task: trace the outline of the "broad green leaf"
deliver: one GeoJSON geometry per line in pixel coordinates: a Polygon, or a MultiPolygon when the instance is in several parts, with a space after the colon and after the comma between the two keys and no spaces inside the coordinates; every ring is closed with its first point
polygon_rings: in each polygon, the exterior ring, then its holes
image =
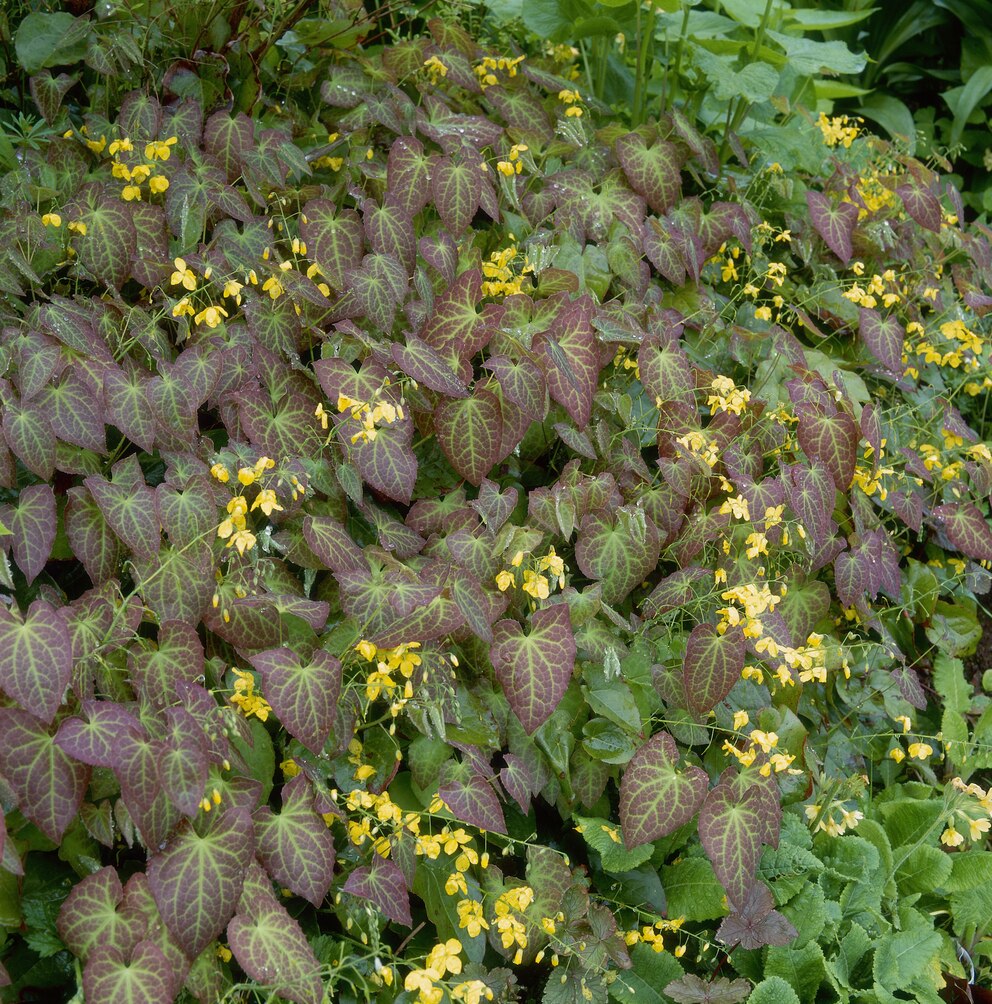
{"type": "Polygon", "coordinates": [[[222,931],[234,912],[241,894],[244,877],[252,859],[254,844],[252,820],[247,811],[235,806],[213,812],[192,822],[184,821],[165,848],[149,857],[147,873],[152,893],[166,926],[191,957],[197,955],[222,931]]]}
{"type": "Polygon", "coordinates": [[[254,813],[258,858],[275,881],[320,908],[333,879],[335,852],[332,834],[324,820],[314,807],[314,799],[309,780],[302,773],[289,782],[282,790],[282,810],[277,815],[265,805],[254,813]]]}
{"type": "Polygon", "coordinates": [[[408,274],[398,259],[391,254],[373,253],[365,256],[360,268],[350,270],[344,275],[348,290],[336,306],[348,316],[363,316],[376,327],[386,333],[391,332],[396,312],[407,291],[408,285],[408,274]]]}
{"type": "Polygon", "coordinates": [[[265,986],[271,986],[275,994],[299,1004],[319,1004],[325,997],[320,972],[320,964],[300,926],[273,894],[267,877],[257,864],[252,864],[246,876],[237,912],[228,925],[227,933],[230,946],[239,964],[250,978],[265,986]]]}
{"type": "Polygon", "coordinates": [[[412,925],[407,884],[399,867],[392,861],[374,854],[371,865],[361,865],[353,870],[342,888],[345,892],[370,902],[389,920],[408,927],[412,925]]]}
{"type": "Polygon", "coordinates": [[[687,641],[683,665],[683,682],[688,706],[695,714],[700,715],[712,709],[728,694],[740,677],[746,654],[746,643],[743,633],[731,627],[721,635],[713,624],[698,624],[692,631],[687,641]]]}
{"type": "Polygon", "coordinates": [[[747,999],[747,1004],[801,1004],[800,999],[790,985],[785,980],[778,976],[771,976],[759,982],[747,999]]]}
{"type": "Polygon", "coordinates": [[[656,141],[651,147],[647,146],[642,136],[637,133],[630,133],[616,140],[617,157],[632,188],[646,199],[648,204],[655,213],[664,214],[676,203],[681,192],[681,163],[676,147],[662,140],[656,141]]]}
{"type": "Polygon", "coordinates": [[[779,72],[769,64],[761,61],[749,63],[737,71],[733,65],[736,59],[711,53],[700,46],[693,46],[693,57],[711,84],[713,96],[719,101],[726,102],[740,97],[753,104],[767,101],[775,91],[779,81],[779,72]]]}
{"type": "Polygon", "coordinates": [[[209,540],[214,537],[218,521],[218,509],[208,478],[198,477],[186,483],[180,491],[164,483],[155,488],[155,501],[162,525],[173,545],[182,548],[201,540],[209,540]]]}
{"type": "Polygon", "coordinates": [[[847,202],[834,203],[829,196],[823,193],[810,190],[806,192],[807,206],[814,226],[827,245],[846,266],[852,255],[852,236],[858,221],[858,209],[853,203],[847,202]]]}
{"type": "Polygon", "coordinates": [[[27,75],[35,74],[46,67],[74,64],[85,56],[90,27],[88,18],[77,18],[67,12],[47,13],[29,12],[20,22],[14,36],[14,46],[18,62],[27,75]]]}
{"type": "Polygon", "coordinates": [[[117,870],[112,867],[104,867],[95,873],[86,876],[74,886],[60,908],[57,923],[58,935],[74,955],[85,962],[91,949],[101,944],[112,949],[127,957],[145,933],[145,926],[142,919],[120,908],[124,900],[124,892],[117,870]]]}
{"type": "Polygon", "coordinates": [[[980,65],[972,72],[963,86],[943,91],[942,96],[954,116],[948,144],[953,146],[959,143],[968,122],[976,108],[981,107],[992,90],[992,66],[980,65]]]}
{"type": "Polygon", "coordinates": [[[525,636],[518,622],[510,620],[499,621],[494,627],[494,645],[491,651],[491,658],[497,677],[513,710],[528,733],[533,734],[552,714],[564,695],[573,672],[576,650],[568,607],[563,603],[537,610],[530,618],[530,633],[525,636]]]}
{"type": "Polygon", "coordinates": [[[581,833],[586,843],[599,854],[604,871],[615,873],[628,871],[641,865],[651,857],[654,847],[650,844],[644,844],[632,851],[626,849],[617,826],[613,825],[606,819],[574,815],[573,818],[581,829],[581,833]]]}
{"type": "Polygon", "coordinates": [[[675,918],[683,915],[688,921],[710,921],[724,916],[727,911],[725,892],[718,880],[709,861],[702,857],[683,858],[674,864],[664,866],[661,871],[662,883],[665,891],[669,916],[675,918]]]}
{"type": "Polygon", "coordinates": [[[5,605],[0,605],[0,689],[22,707],[46,723],[52,722],[61,703],[72,674],[71,641],[62,615],[44,599],[33,601],[24,617],[5,605]]]}
{"type": "Polygon", "coordinates": [[[28,712],[3,707],[0,711],[0,768],[16,795],[20,809],[47,837],[57,844],[77,813],[85,793],[90,774],[89,768],[71,757],[55,744],[52,732],[28,712]]]}
{"type": "Polygon", "coordinates": [[[246,294],[243,309],[249,332],[259,343],[292,359],[299,350],[302,331],[300,319],[297,315],[296,306],[288,295],[272,301],[269,295],[246,294]]]}
{"type": "Polygon", "coordinates": [[[876,983],[887,988],[908,988],[912,981],[923,974],[940,947],[940,935],[936,930],[925,928],[922,924],[904,930],[887,933],[877,940],[873,961],[873,973],[876,983]]]}
{"type": "Polygon", "coordinates": [[[707,775],[699,768],[689,764],[683,772],[676,769],[679,753],[675,741],[667,732],[661,731],[652,736],[637,752],[626,767],[620,783],[619,814],[626,846],[629,850],[669,834],[692,819],[706,796],[708,784],[707,775]]]}
{"type": "Polygon", "coordinates": [[[158,946],[148,939],[138,942],[131,953],[125,954],[111,946],[102,944],[94,947],[83,970],[83,990],[87,1000],[100,1001],[109,1004],[171,1004],[176,993],[175,976],[172,966],[158,946]]]}
{"type": "Polygon", "coordinates": [[[251,656],[251,663],[262,675],[262,689],[276,714],[289,733],[314,753],[320,755],[333,728],[342,679],[340,661],[322,649],[318,649],[307,659],[303,659],[290,648],[279,648],[251,656]]]}
{"type": "Polygon", "coordinates": [[[950,892],[958,892],[965,891],[970,888],[985,886],[992,884],[992,851],[972,850],[968,852],[954,854],[951,859],[952,863],[951,873],[943,882],[944,888],[950,892]]]}
{"type": "Polygon", "coordinates": [[[782,616],[794,644],[799,645],[804,643],[819,621],[829,612],[830,602],[830,593],[826,584],[817,579],[800,585],[789,585],[789,589],[775,609],[782,616]]]}
{"type": "Polygon", "coordinates": [[[768,30],[767,37],[778,44],[784,50],[789,68],[801,75],[840,74],[857,74],[863,70],[867,61],[866,55],[852,52],[844,41],[839,40],[819,41],[768,30]]]}
{"type": "Polygon", "coordinates": [[[102,404],[99,381],[81,366],[73,366],[56,382],[51,383],[40,397],[49,415],[52,427],[60,440],[101,454],[106,452],[106,442],[102,404]]]}
{"type": "Polygon", "coordinates": [[[768,948],[764,971],[766,977],[778,976],[785,980],[796,992],[802,1002],[811,1002],[815,1000],[821,983],[826,979],[826,969],[823,951],[818,944],[811,942],[801,947],[782,946],[774,945],[768,948]]]}
{"type": "Polygon", "coordinates": [[[474,485],[479,486],[492,469],[500,454],[500,443],[502,424],[499,402],[494,394],[482,388],[476,388],[470,397],[442,400],[435,409],[434,420],[439,445],[457,473],[474,485]]]}

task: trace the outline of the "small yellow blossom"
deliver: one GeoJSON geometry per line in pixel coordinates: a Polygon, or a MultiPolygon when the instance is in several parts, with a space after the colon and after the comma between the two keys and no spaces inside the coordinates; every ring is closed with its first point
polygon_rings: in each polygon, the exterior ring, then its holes
{"type": "Polygon", "coordinates": [[[195,315],[194,320],[197,325],[204,323],[211,328],[215,328],[221,323],[223,319],[229,316],[228,312],[222,307],[212,305],[205,308],[195,315]]]}
{"type": "Polygon", "coordinates": [[[169,159],[171,154],[171,147],[178,142],[178,136],[172,136],[163,141],[153,141],[146,144],[144,154],[145,158],[149,160],[156,159],[164,161],[169,159]]]}
{"type": "Polygon", "coordinates": [[[43,215],[41,219],[44,226],[61,227],[62,221],[61,215],[55,212],[50,212],[43,215]]]}
{"type": "Polygon", "coordinates": [[[183,258],[177,257],[174,261],[175,271],[171,274],[170,281],[170,285],[181,285],[186,289],[193,292],[198,284],[194,273],[187,265],[183,258]]]}
{"type": "Polygon", "coordinates": [[[168,189],[170,182],[165,176],[156,176],[149,179],[149,188],[152,194],[160,194],[164,192],[168,189]]]}

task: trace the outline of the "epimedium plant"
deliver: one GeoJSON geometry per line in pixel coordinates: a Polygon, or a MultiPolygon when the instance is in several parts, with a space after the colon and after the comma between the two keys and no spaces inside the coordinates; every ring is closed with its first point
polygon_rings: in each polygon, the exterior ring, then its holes
{"type": "Polygon", "coordinates": [[[937,1000],[945,981],[989,972],[990,681],[975,658],[992,536],[986,516],[992,461],[987,441],[989,235],[963,223],[958,196],[922,164],[839,117],[808,121],[806,165],[788,174],[758,147],[719,174],[717,145],[684,113],[629,126],[601,118],[570,53],[484,49],[449,19],[434,18],[423,36],[329,57],[319,91],[257,118],[218,104],[219,91],[150,81],[111,109],[55,104],[48,137],[22,149],[3,182],[1,524],[0,767],[5,824],[0,892],[10,995],[45,986],[107,1002],[194,1000],[649,1001],[937,1000]]]}

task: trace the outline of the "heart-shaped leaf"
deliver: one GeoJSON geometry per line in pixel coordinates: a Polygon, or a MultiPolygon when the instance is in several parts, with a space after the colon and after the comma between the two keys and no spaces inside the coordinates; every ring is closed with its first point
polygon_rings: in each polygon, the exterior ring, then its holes
{"type": "Polygon", "coordinates": [[[342,891],[370,902],[386,917],[396,923],[408,926],[412,925],[407,884],[400,868],[392,861],[375,855],[372,860],[372,864],[357,867],[349,876],[342,891]]]}
{"type": "Polygon", "coordinates": [[[739,679],[746,658],[746,642],[742,631],[731,627],[722,635],[713,624],[698,624],[691,632],[686,645],[683,667],[683,682],[688,706],[695,714],[700,715],[714,708],[730,691],[739,679]]]}

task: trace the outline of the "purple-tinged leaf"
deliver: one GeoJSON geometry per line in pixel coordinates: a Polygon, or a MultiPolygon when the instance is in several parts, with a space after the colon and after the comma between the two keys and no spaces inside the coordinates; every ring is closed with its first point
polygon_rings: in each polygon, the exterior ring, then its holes
{"type": "Polygon", "coordinates": [[[155,445],[157,425],[149,403],[146,391],[151,376],[136,366],[127,366],[123,369],[109,368],[104,371],[104,392],[106,400],[106,419],[129,439],[144,450],[151,451],[155,445]]]}
{"type": "Polygon", "coordinates": [[[168,707],[164,712],[167,724],[165,747],[159,766],[160,780],[170,799],[183,814],[193,817],[199,810],[208,777],[208,744],[202,730],[192,715],[183,707],[168,707]]]}
{"type": "Polygon", "coordinates": [[[581,430],[588,424],[601,366],[601,355],[591,323],[592,303],[588,296],[560,307],[549,331],[535,340],[534,347],[542,363],[551,396],[563,406],[581,430]]]}
{"type": "Polygon", "coordinates": [[[830,473],[838,490],[845,492],[851,485],[857,460],[857,449],[860,438],[860,432],[853,418],[845,412],[828,415],[818,413],[812,406],[801,404],[796,407],[798,417],[797,438],[809,459],[818,461],[824,465],[830,473]]]}
{"type": "Polygon", "coordinates": [[[138,558],[150,558],[159,552],[160,540],[160,525],[156,508],[154,491],[145,484],[135,453],[113,465],[111,482],[97,475],[85,479],[84,484],[94,498],[109,525],[138,558]]]}
{"type": "Polygon", "coordinates": [[[977,561],[992,561],[992,532],[981,510],[972,502],[956,502],[943,504],[934,509],[933,514],[947,538],[956,549],[977,561]]]}
{"type": "Polygon", "coordinates": [[[643,224],[641,232],[645,253],[650,261],[664,278],[677,287],[686,284],[687,268],[682,246],[671,223],[652,217],[643,224]]]}
{"type": "Polygon", "coordinates": [[[117,870],[112,867],[105,867],[94,873],[86,876],[74,886],[61,906],[56,924],[59,936],[72,953],[85,962],[92,948],[102,945],[115,950],[126,958],[145,934],[145,924],[141,918],[120,909],[124,899],[124,891],[117,870]]]}
{"type": "Polygon", "coordinates": [[[12,344],[17,349],[17,386],[23,400],[27,400],[42,391],[48,386],[61,359],[60,347],[55,340],[36,330],[25,330],[12,344]]]}
{"type": "MultiPolygon", "coordinates": [[[[294,303],[289,295],[274,301],[266,294],[253,293],[246,295],[243,307],[248,329],[254,341],[289,358],[293,358],[300,351],[302,332],[302,326],[294,303]]],[[[278,274],[281,283],[283,273],[278,274]]]]}
{"type": "Polygon", "coordinates": [[[154,139],[161,129],[162,111],[159,101],[153,96],[141,90],[133,90],[126,95],[121,102],[117,123],[122,135],[130,137],[137,143],[139,140],[144,143],[154,139]]]}
{"type": "Polygon", "coordinates": [[[275,713],[286,730],[316,755],[320,754],[333,729],[337,703],[342,681],[341,662],[323,649],[317,649],[309,659],[301,663],[300,657],[289,648],[278,648],[251,656],[251,663],[262,675],[262,688],[275,713]]]}
{"type": "Polygon", "coordinates": [[[460,237],[469,226],[480,205],[482,190],[482,174],[478,163],[456,162],[447,157],[440,157],[434,163],[431,180],[431,192],[434,203],[445,227],[454,238],[460,237]]]}
{"type": "Polygon", "coordinates": [[[23,708],[46,723],[50,723],[54,718],[70,680],[72,671],[71,640],[62,614],[43,599],[33,601],[24,618],[7,607],[0,604],[0,688],[23,708]]]}
{"type": "Polygon", "coordinates": [[[400,207],[413,217],[427,204],[430,197],[430,176],[431,158],[425,154],[422,143],[416,138],[408,136],[401,136],[392,142],[387,161],[387,200],[400,207]]]}
{"type": "Polygon", "coordinates": [[[209,480],[204,477],[198,477],[186,483],[181,490],[163,483],[155,488],[155,500],[160,521],[174,547],[183,548],[200,539],[210,539],[218,521],[218,509],[209,480]]]}
{"type": "Polygon", "coordinates": [[[283,457],[316,455],[323,444],[318,425],[314,420],[314,411],[320,399],[310,386],[304,391],[302,386],[287,387],[286,393],[274,398],[264,391],[246,390],[238,394],[238,417],[252,445],[265,455],[283,457]]]}
{"type": "Polygon", "coordinates": [[[459,275],[435,300],[434,311],[420,333],[420,338],[456,368],[459,379],[467,383],[471,372],[467,375],[460,370],[468,368],[460,365],[461,361],[470,359],[487,344],[493,332],[492,326],[501,314],[501,308],[488,309],[481,314],[476,310],[481,296],[482,272],[477,269],[469,269],[459,275]]]}
{"type": "Polygon", "coordinates": [[[56,436],[43,403],[37,400],[18,403],[12,400],[5,402],[2,422],[3,432],[10,449],[28,470],[44,481],[50,481],[54,470],[56,454],[56,436]]]}
{"type": "Polygon", "coordinates": [[[705,255],[709,257],[717,253],[720,246],[731,237],[736,237],[746,252],[750,253],[752,249],[751,228],[751,220],[745,207],[739,203],[717,201],[711,204],[703,216],[700,229],[705,255]]]}
{"type": "Polygon", "coordinates": [[[706,796],[708,784],[707,774],[699,768],[691,765],[681,772],[676,769],[679,753],[674,739],[665,731],[655,734],[636,752],[624,771],[620,785],[619,813],[625,845],[629,850],[667,835],[693,818],[706,796]]]}
{"type": "Polygon", "coordinates": [[[663,214],[676,202],[681,192],[681,166],[677,148],[662,140],[656,141],[651,147],[647,146],[643,137],[637,133],[629,133],[616,140],[617,157],[631,187],[646,199],[648,204],[656,213],[663,214]]]}
{"type": "Polygon", "coordinates": [[[412,448],[413,422],[408,417],[380,427],[374,440],[361,442],[351,445],[351,457],[367,485],[392,499],[405,505],[411,500],[417,476],[418,463],[412,448]]]}
{"type": "Polygon", "coordinates": [[[869,403],[862,408],[859,424],[862,436],[872,449],[872,457],[873,473],[878,468],[882,445],[882,430],[877,408],[873,404],[869,403]]]}
{"type": "Polygon", "coordinates": [[[688,974],[664,986],[664,993],[678,1004],[738,1004],[748,998],[752,988],[750,983],[744,979],[729,980],[723,977],[708,982],[692,974],[688,974]]]}
{"type": "Polygon", "coordinates": [[[683,666],[683,683],[689,709],[699,716],[712,709],[728,694],[739,679],[746,658],[746,644],[744,634],[735,628],[729,629],[721,635],[713,624],[698,624],[691,632],[687,642],[683,666]]]}
{"type": "Polygon", "coordinates": [[[130,210],[126,203],[122,202],[117,188],[107,185],[98,203],[82,213],[80,219],[86,230],[75,242],[79,264],[99,281],[115,289],[120,289],[129,276],[130,264],[136,249],[136,234],[130,210]]]}
{"type": "Polygon", "coordinates": [[[351,873],[343,887],[343,891],[370,902],[386,917],[393,922],[407,926],[412,925],[407,885],[402,870],[393,862],[374,854],[371,866],[360,866],[351,873]]]}
{"type": "Polygon", "coordinates": [[[505,612],[509,600],[505,594],[483,589],[477,578],[459,566],[451,566],[449,578],[449,592],[457,607],[471,631],[488,644],[493,643],[492,623],[505,612]]]}
{"type": "Polygon", "coordinates": [[[770,890],[762,882],[753,882],[741,908],[724,919],[717,932],[717,938],[731,949],[739,944],[745,950],[755,950],[767,945],[785,946],[798,936],[797,930],[785,916],[773,909],[774,901],[770,890]]]}
{"type": "Polygon", "coordinates": [[[423,236],[418,243],[418,249],[420,254],[430,267],[434,269],[446,285],[454,283],[456,278],[459,256],[457,246],[451,236],[442,229],[438,234],[423,236]]]}
{"type": "Polygon", "coordinates": [[[169,255],[169,237],[164,208],[158,205],[142,202],[132,204],[132,219],[135,227],[136,239],[135,254],[131,262],[131,273],[134,280],[150,289],[166,282],[173,268],[169,255]]]}
{"type": "Polygon", "coordinates": [[[729,784],[720,784],[709,792],[700,810],[698,824],[700,839],[731,904],[738,908],[742,907],[754,882],[760,856],[764,823],[763,801],[757,787],[748,788],[739,797],[729,784]]]}
{"type": "Polygon", "coordinates": [[[942,218],[942,212],[939,200],[929,189],[917,184],[904,184],[896,187],[896,193],[900,196],[907,214],[919,225],[935,233],[940,233],[942,218]]]}
{"type": "Polygon", "coordinates": [[[45,566],[51,553],[57,528],[55,495],[49,484],[25,486],[20,492],[16,506],[9,510],[5,508],[2,519],[13,536],[11,541],[15,560],[30,585],[45,566]]]}
{"type": "Polygon", "coordinates": [[[477,499],[469,501],[468,505],[478,513],[481,519],[491,533],[496,533],[509,518],[516,506],[518,499],[518,489],[511,486],[504,491],[500,491],[499,484],[484,478],[480,485],[477,499]]]}
{"type": "Polygon", "coordinates": [[[175,997],[174,976],[172,967],[160,948],[150,940],[139,941],[129,957],[110,945],[98,945],[93,948],[83,971],[83,991],[87,1000],[104,1002],[108,1004],[171,1004],[175,997]]]}
{"type": "Polygon", "coordinates": [[[506,399],[519,407],[529,419],[542,422],[548,410],[548,397],[547,384],[543,373],[537,363],[527,357],[512,359],[506,356],[491,356],[482,365],[494,374],[506,399]]]}
{"type": "Polygon", "coordinates": [[[106,441],[102,408],[103,396],[100,383],[79,365],[69,366],[59,382],[51,384],[41,398],[49,415],[53,429],[60,440],[102,454],[106,452],[106,441]]]}
{"type": "Polygon", "coordinates": [[[325,567],[337,572],[366,569],[367,565],[361,551],[341,524],[331,516],[307,516],[303,520],[303,536],[308,546],[325,567]]]}
{"type": "Polygon", "coordinates": [[[132,680],[142,698],[154,706],[169,706],[176,698],[176,685],[180,680],[193,681],[203,673],[204,659],[203,648],[196,630],[191,622],[182,620],[165,620],[159,625],[157,648],[133,647],[128,656],[128,669],[132,680]]]}
{"type": "Polygon", "coordinates": [[[480,485],[496,463],[500,453],[501,415],[498,400],[494,394],[478,386],[471,397],[441,400],[435,409],[434,420],[438,443],[456,472],[475,486],[480,485]]]}
{"type": "Polygon", "coordinates": [[[601,581],[603,601],[612,605],[618,604],[652,572],[657,564],[660,552],[660,538],[655,526],[642,510],[635,507],[621,507],[612,518],[604,512],[589,513],[582,518],[576,543],[575,554],[576,562],[583,574],[590,578],[601,581]]]}
{"type": "Polygon", "coordinates": [[[220,933],[233,914],[241,893],[244,876],[252,860],[254,848],[253,824],[249,814],[245,809],[230,807],[199,818],[194,822],[184,821],[166,847],[149,858],[147,874],[153,896],[166,926],[190,957],[197,955],[220,933]]]}
{"type": "Polygon", "coordinates": [[[237,911],[228,924],[227,933],[230,947],[238,963],[249,977],[264,986],[272,986],[275,995],[300,1004],[320,1004],[325,998],[321,976],[321,966],[299,924],[272,893],[268,878],[259,866],[253,862],[246,876],[237,911]]]}
{"type": "Polygon", "coordinates": [[[695,566],[684,569],[680,569],[670,574],[660,581],[641,605],[642,614],[647,620],[659,617],[673,609],[683,606],[696,596],[695,585],[701,581],[710,578],[710,574],[704,569],[695,566]]]}
{"type": "Polygon", "coordinates": [[[790,505],[803,525],[811,534],[815,540],[824,541],[829,533],[836,495],[836,487],[830,472],[822,463],[815,462],[807,466],[798,464],[786,470],[785,482],[790,505]]]}
{"type": "Polygon", "coordinates": [[[681,411],[694,411],[694,389],[695,383],[690,362],[677,341],[667,342],[653,337],[643,342],[638,352],[638,365],[641,381],[651,400],[666,406],[673,405],[681,411]]]}
{"type": "Polygon", "coordinates": [[[206,152],[214,156],[224,169],[229,182],[236,181],[242,172],[243,159],[248,152],[255,148],[255,129],[253,120],[240,111],[233,118],[225,111],[219,111],[210,116],[204,127],[203,142],[206,152]]]}
{"type": "Polygon", "coordinates": [[[97,805],[84,801],[80,808],[80,818],[88,834],[104,846],[112,849],[115,844],[115,836],[113,822],[113,810],[109,799],[104,799],[97,805]]]}
{"type": "Polygon", "coordinates": [[[846,267],[852,255],[852,236],[858,221],[859,213],[857,206],[850,202],[834,203],[830,197],[820,192],[808,190],[805,196],[813,225],[828,246],[846,267]]]}
{"type": "Polygon", "coordinates": [[[407,333],[405,346],[394,342],[391,347],[392,356],[401,371],[419,383],[439,393],[455,398],[465,398],[468,393],[463,382],[443,357],[429,345],[414,335],[407,333]]]}
{"type": "Polygon", "coordinates": [[[287,784],[282,790],[282,810],[277,816],[265,805],[254,813],[258,857],[275,882],[305,899],[316,907],[320,907],[333,880],[335,853],[332,835],[321,815],[317,812],[309,780],[301,773],[287,784]]]}
{"type": "Polygon", "coordinates": [[[169,798],[162,779],[161,766],[166,754],[166,746],[161,740],[123,734],[113,767],[120,783],[122,798],[145,846],[150,849],[163,846],[179,819],[180,813],[169,798]]]}
{"type": "Polygon", "coordinates": [[[391,255],[399,260],[408,274],[412,273],[417,253],[417,241],[411,215],[398,204],[387,201],[384,205],[380,206],[371,199],[363,204],[363,218],[365,233],[372,251],[382,254],[391,255]]]}
{"type": "Polygon", "coordinates": [[[373,253],[365,256],[360,267],[348,271],[345,275],[346,291],[335,307],[338,317],[364,317],[377,328],[387,333],[392,330],[394,317],[408,289],[408,274],[398,259],[391,254],[373,253]]]}
{"type": "MultiPolygon", "coordinates": [[[[520,807],[523,814],[529,814],[531,798],[540,790],[540,786],[536,784],[525,760],[511,753],[504,754],[505,766],[500,770],[499,779],[506,791],[520,807]]],[[[575,777],[573,773],[573,792],[575,789],[575,777]]]]}
{"type": "Polygon", "coordinates": [[[894,314],[883,319],[875,309],[862,308],[860,312],[859,335],[873,356],[881,362],[890,372],[901,375],[903,367],[902,362],[905,331],[894,314]]]}
{"type": "Polygon", "coordinates": [[[558,604],[538,610],[531,615],[531,631],[525,636],[518,622],[511,620],[500,620],[494,627],[494,641],[491,657],[496,674],[511,707],[528,734],[533,734],[553,713],[564,695],[574,670],[576,646],[567,605],[558,604]]]}
{"type": "Polygon", "coordinates": [[[466,765],[451,765],[455,769],[438,785],[438,793],[457,819],[483,831],[506,834],[506,826],[499,800],[488,781],[466,765]]]}
{"type": "Polygon", "coordinates": [[[138,718],[122,705],[107,701],[85,700],[81,706],[86,718],[72,717],[63,720],[55,737],[56,744],[68,755],[90,766],[112,767],[117,763],[128,739],[141,738],[146,734],[138,718]]]}
{"type": "MultiPolygon", "coordinates": [[[[9,708],[0,708],[0,769],[14,791],[22,813],[38,827],[44,835],[57,844],[79,810],[90,776],[90,768],[72,758],[55,744],[52,731],[27,712],[9,708]]],[[[0,640],[0,652],[5,650],[0,640]]]]}
{"type": "Polygon", "coordinates": [[[30,93],[38,109],[45,121],[50,125],[54,123],[65,96],[79,79],[78,73],[71,76],[61,72],[57,77],[53,77],[50,70],[45,69],[29,78],[30,93]]]}
{"type": "Polygon", "coordinates": [[[386,627],[374,633],[367,632],[367,637],[381,648],[394,647],[411,638],[418,638],[425,642],[440,638],[457,630],[464,624],[464,618],[455,600],[439,593],[427,604],[399,617],[386,627]]]}
{"type": "Polygon", "coordinates": [[[361,265],[364,246],[364,233],[361,220],[353,210],[341,210],[330,200],[318,199],[306,203],[302,211],[301,236],[306,242],[313,259],[318,262],[329,284],[334,288],[340,290],[345,288],[345,276],[348,271],[361,265]]]}

